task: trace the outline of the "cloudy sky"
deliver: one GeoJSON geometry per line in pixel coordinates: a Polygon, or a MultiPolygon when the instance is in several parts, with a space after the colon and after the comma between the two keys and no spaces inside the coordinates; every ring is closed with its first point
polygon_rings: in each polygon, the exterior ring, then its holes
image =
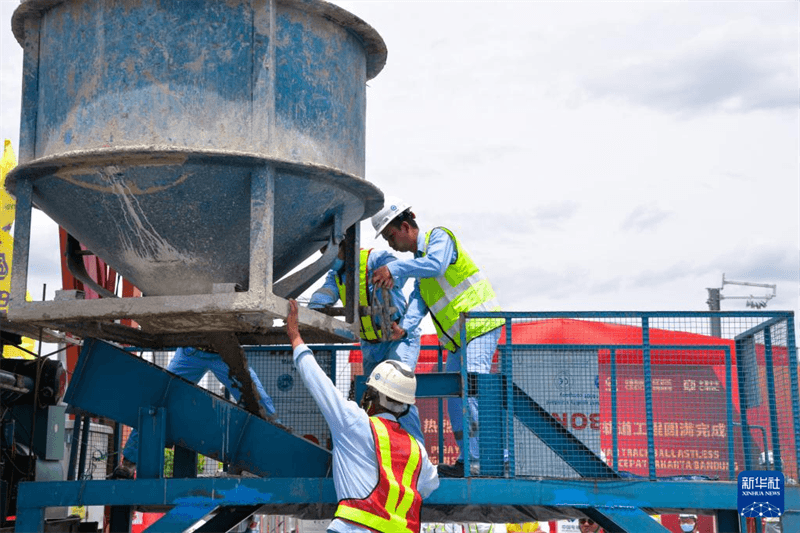
{"type": "MultiPolygon", "coordinates": [[[[334,2],[369,22],[388,43],[388,63],[368,87],[367,177],[387,194],[400,196],[413,205],[423,230],[440,224],[452,228],[491,278],[503,306],[510,310],[706,310],[707,287],[720,287],[722,279],[777,284],[778,295],[767,308],[799,311],[800,272],[800,192],[798,184],[798,2],[408,2],[334,2]]],[[[17,0],[0,0],[0,129],[0,137],[9,138],[18,149],[21,50],[10,32],[10,18],[17,0]]],[[[32,258],[32,284],[58,285],[57,251],[49,252],[56,230],[42,221],[33,232],[41,244],[32,258]]],[[[726,286],[722,295],[763,294],[765,289],[726,286]]],[[[361,234],[365,246],[381,246],[367,222],[361,234]]],[[[744,299],[722,301],[723,310],[745,309],[744,299]]]]}

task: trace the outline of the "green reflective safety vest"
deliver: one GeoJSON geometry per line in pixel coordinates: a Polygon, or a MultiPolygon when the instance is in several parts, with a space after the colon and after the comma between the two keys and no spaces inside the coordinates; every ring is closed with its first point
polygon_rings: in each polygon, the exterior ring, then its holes
{"type": "MultiPolygon", "coordinates": [[[[450,264],[443,275],[435,278],[421,278],[419,283],[421,295],[429,309],[441,344],[452,353],[462,346],[461,331],[459,325],[459,317],[461,312],[501,311],[496,295],[489,281],[473,261],[451,231],[442,227],[438,227],[451,237],[456,248],[457,258],[455,263],[450,264]]],[[[467,343],[477,337],[504,325],[504,319],[469,319],[466,325],[467,343]]],[[[424,248],[421,254],[426,255],[432,229],[426,235],[424,248]]]]}
{"type": "MultiPolygon", "coordinates": [[[[371,249],[361,249],[360,254],[359,281],[359,306],[369,306],[367,275],[368,277],[367,262],[371,249]]],[[[363,316],[359,312],[361,333],[360,335],[361,339],[374,342],[380,340],[380,335],[376,326],[373,321],[371,315],[363,316]]],[[[342,282],[337,274],[335,278],[342,304],[346,306],[346,284],[342,282]]]]}

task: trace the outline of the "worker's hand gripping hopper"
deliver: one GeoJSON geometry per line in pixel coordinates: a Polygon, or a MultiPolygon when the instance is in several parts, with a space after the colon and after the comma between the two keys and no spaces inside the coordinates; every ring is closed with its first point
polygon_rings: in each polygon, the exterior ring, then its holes
{"type": "MultiPolygon", "coordinates": [[[[10,319],[143,346],[208,345],[209,334],[236,335],[241,343],[286,342],[282,331],[272,327],[272,318],[287,316],[286,298],[298,294],[333,261],[337,246],[306,273],[278,281],[327,243],[337,244],[349,227],[380,209],[383,194],[364,179],[366,84],[384,65],[387,50],[380,36],[367,24],[336,6],[318,1],[247,0],[235,2],[203,1],[91,0],[25,0],[13,15],[14,34],[24,49],[23,109],[20,140],[20,165],[9,175],[7,187],[17,198],[13,283],[10,319]],[[143,298],[25,302],[32,206],[40,208],[91,251],[142,290],[143,298]],[[113,322],[125,318],[135,319],[143,328],[136,331],[113,322]]],[[[299,320],[309,340],[356,340],[358,330],[351,324],[302,308],[299,320]]]]}

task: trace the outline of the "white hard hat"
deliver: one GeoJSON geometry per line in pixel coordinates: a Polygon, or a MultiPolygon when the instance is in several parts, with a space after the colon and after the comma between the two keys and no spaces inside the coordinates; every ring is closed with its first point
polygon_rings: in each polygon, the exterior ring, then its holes
{"type": "Polygon", "coordinates": [[[395,218],[411,207],[411,205],[396,197],[386,197],[383,208],[375,214],[371,219],[372,224],[376,232],[376,238],[378,238],[385,227],[395,218]]]}
{"type": "Polygon", "coordinates": [[[695,514],[680,514],[679,517],[681,519],[694,519],[696,522],[697,518],[697,515],[695,514]]]}
{"type": "Polygon", "coordinates": [[[416,392],[416,380],[415,375],[409,366],[401,362],[392,360],[388,360],[380,363],[375,367],[368,379],[366,385],[373,388],[390,399],[403,404],[414,404],[416,392]]]}

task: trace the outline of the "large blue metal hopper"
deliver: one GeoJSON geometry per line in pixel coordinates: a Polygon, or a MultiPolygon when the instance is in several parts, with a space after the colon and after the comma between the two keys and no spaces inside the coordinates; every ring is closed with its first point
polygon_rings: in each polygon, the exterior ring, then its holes
{"type": "Polygon", "coordinates": [[[46,323],[93,319],[137,318],[165,332],[202,330],[195,314],[218,317],[217,324],[203,319],[204,329],[237,329],[232,322],[265,325],[256,318],[239,316],[263,311],[282,316],[283,303],[271,300],[272,284],[356,222],[373,214],[382,205],[383,193],[364,179],[366,82],[379,72],[386,61],[386,45],[370,26],[346,11],[322,1],[114,0],[25,0],[13,15],[12,28],[24,51],[23,106],[20,141],[20,165],[7,177],[7,189],[19,198],[10,319],[46,323]],[[25,303],[23,299],[28,256],[31,205],[35,205],[150,297],[151,303],[75,302],[25,303]],[[238,292],[220,297],[221,286],[238,292]],[[193,300],[162,298],[195,295],[193,300]]]}

